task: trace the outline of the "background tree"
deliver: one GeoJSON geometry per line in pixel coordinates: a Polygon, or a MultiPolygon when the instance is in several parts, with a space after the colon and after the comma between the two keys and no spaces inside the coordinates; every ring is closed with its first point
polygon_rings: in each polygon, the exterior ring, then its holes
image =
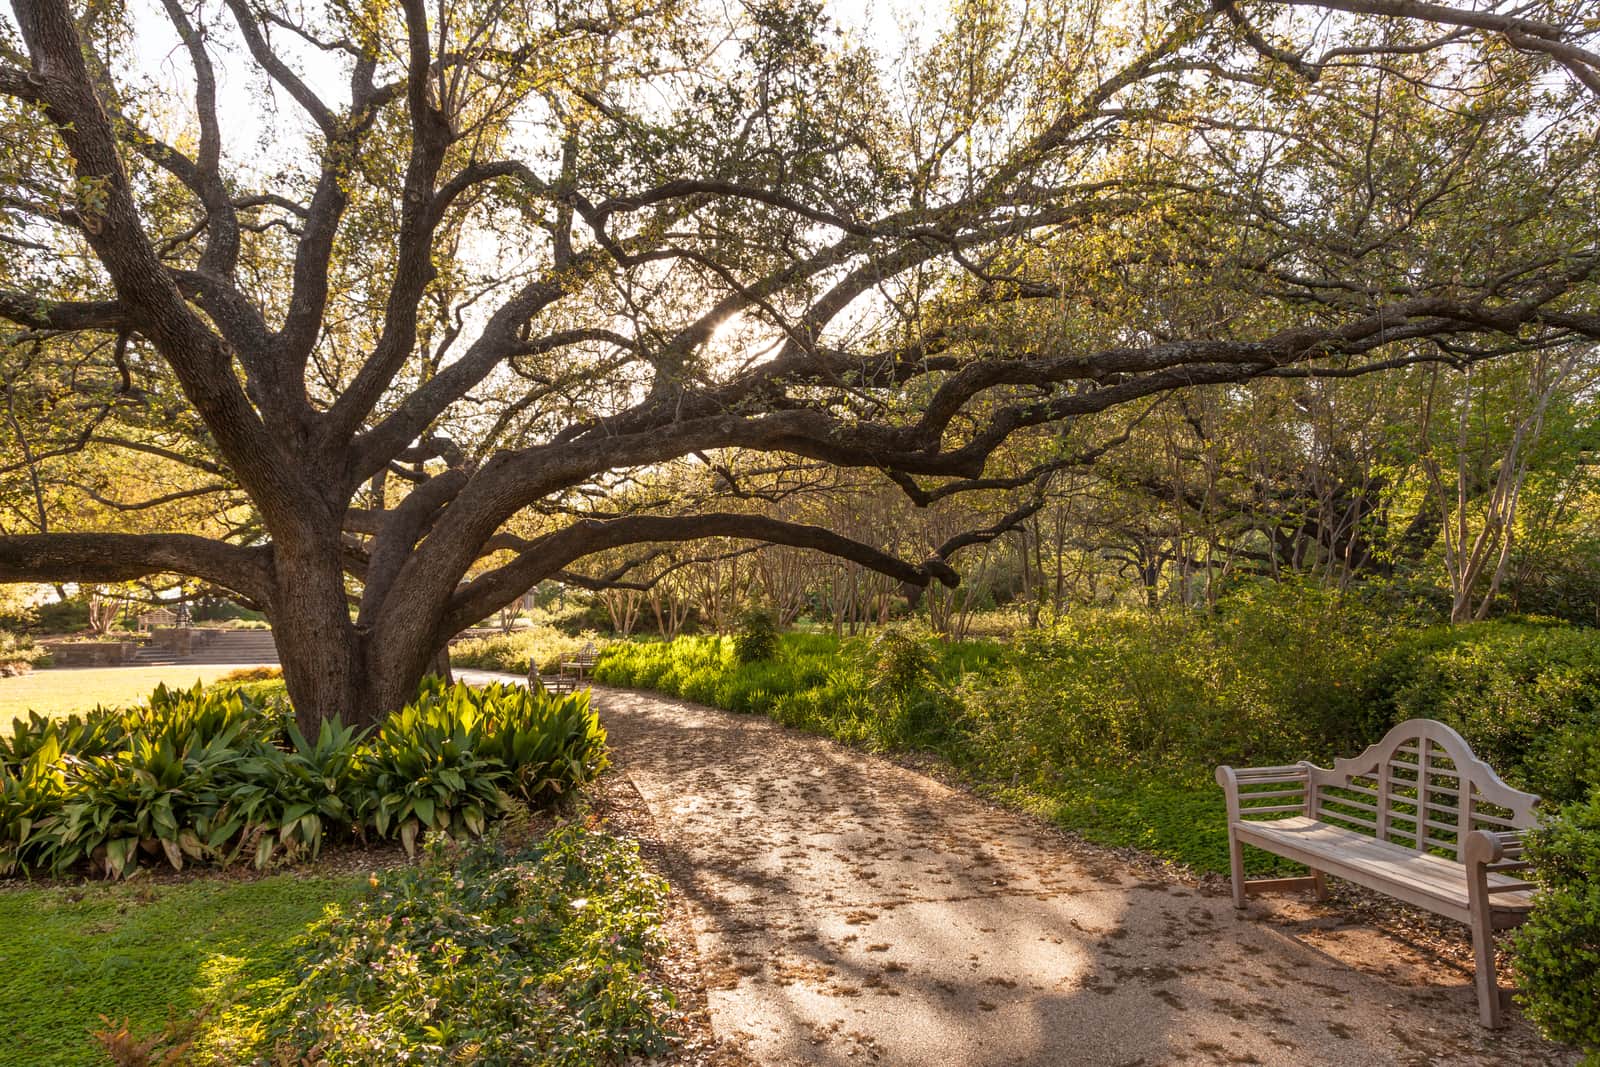
{"type": "Polygon", "coordinates": [[[835,33],[809,0],[765,0],[734,13],[684,0],[630,5],[493,0],[283,6],[276,0],[162,1],[184,87],[139,76],[150,30],[120,9],[18,0],[0,43],[0,202],[9,254],[0,269],[4,372],[27,452],[5,457],[22,484],[0,545],[0,579],[101,582],[175,572],[230,589],[270,615],[299,714],[365,719],[402,702],[452,633],[595,554],[722,538],[829,552],[911,591],[957,581],[948,557],[974,541],[948,537],[926,558],[909,560],[826,526],[784,518],[736,483],[699,498],[649,491],[665,468],[715,469],[729,450],[766,455],[770,466],[873,471],[915,504],[1023,486],[1099,458],[1147,397],[1268,377],[1307,380],[1442,361],[1458,366],[1595,337],[1595,29],[1576,2],[1523,5],[1510,15],[1383,0],[1323,4],[955,4],[942,31],[883,57],[835,33]],[[53,502],[39,473],[42,440],[53,454],[136,452],[185,469],[171,490],[208,506],[221,530],[176,524],[133,534],[74,528],[70,506],[88,493],[79,476],[53,502]],[[242,79],[271,104],[257,150],[233,137],[220,101],[242,79]],[[1000,476],[990,459],[1030,442],[1043,458],[1000,476]],[[29,359],[82,368],[69,378],[27,371],[29,359]]]}

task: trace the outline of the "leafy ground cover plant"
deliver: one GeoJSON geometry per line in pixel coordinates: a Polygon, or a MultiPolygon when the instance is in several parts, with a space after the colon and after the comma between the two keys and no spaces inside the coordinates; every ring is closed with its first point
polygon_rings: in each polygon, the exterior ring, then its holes
{"type": "Polygon", "coordinates": [[[670,991],[649,972],[668,886],[645,867],[632,843],[570,823],[525,846],[509,847],[499,837],[463,843],[441,835],[429,835],[420,864],[373,875],[371,892],[318,926],[304,947],[290,993],[265,1022],[275,1061],[361,1064],[470,1062],[578,1067],[658,1054],[668,1049],[667,1025],[676,1009],[670,991]]]}
{"type": "Polygon", "coordinates": [[[301,735],[277,681],[244,686],[174,691],[159,687],[144,707],[51,718],[36,715],[14,721],[11,737],[0,739],[0,873],[87,867],[111,877],[124,877],[145,862],[228,864],[244,856],[261,868],[277,857],[315,858],[327,838],[399,838],[409,850],[427,829],[481,834],[513,799],[544,806],[594,778],[605,765],[605,737],[584,693],[559,698],[514,685],[478,689],[429,681],[411,704],[387,718],[370,737],[335,720],[325,721],[316,739],[301,735]]]}
{"type": "Polygon", "coordinates": [[[359,873],[317,870],[262,877],[13,888],[0,894],[0,924],[10,931],[0,953],[15,1011],[7,1017],[7,1045],[30,1064],[76,1067],[107,1062],[160,1062],[170,1052],[182,1063],[499,1064],[593,1064],[634,1061],[662,1050],[677,1009],[652,970],[667,887],[645,867],[632,843],[580,822],[559,827],[542,840],[531,840],[520,807],[486,840],[428,836],[416,865],[359,873]]]}

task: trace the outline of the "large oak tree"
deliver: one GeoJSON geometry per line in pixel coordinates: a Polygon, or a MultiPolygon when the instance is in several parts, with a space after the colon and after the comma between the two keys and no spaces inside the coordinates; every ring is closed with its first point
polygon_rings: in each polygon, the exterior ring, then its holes
{"type": "Polygon", "coordinates": [[[1004,525],[947,540],[910,559],[766,508],[729,473],[726,496],[638,492],[686,462],[711,470],[824,465],[877,472],[921,505],[959,492],[1021,487],[1101,456],[1150,397],[1267,376],[1351,375],[1433,360],[1455,365],[1595,339],[1597,32],[1576,1],[1455,8],[1400,0],[1010,5],[993,0],[959,3],[891,53],[832,30],[807,0],[760,0],[734,12],[688,0],[401,0],[397,3],[165,0],[147,10],[53,0],[13,0],[15,27],[0,38],[1,339],[9,415],[5,472],[34,478],[50,456],[131,454],[173,479],[161,505],[216,499],[205,522],[134,534],[75,528],[71,493],[4,527],[0,580],[103,581],[173,572],[229,589],[269,613],[301,714],[365,719],[404,700],[450,636],[543,580],[604,559],[603,585],[662,543],[749,539],[833,553],[919,589],[958,581],[947,557],[1004,525]]]}

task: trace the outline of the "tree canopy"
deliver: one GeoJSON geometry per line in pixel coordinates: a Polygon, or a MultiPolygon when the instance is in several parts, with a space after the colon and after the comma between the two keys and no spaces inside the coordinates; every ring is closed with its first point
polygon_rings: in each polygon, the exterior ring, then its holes
{"type": "Polygon", "coordinates": [[[1598,340],[1600,29],[1579,0],[1459,8],[1404,0],[1254,0],[1193,3],[961,0],[893,46],[832,24],[813,0],[759,0],[734,10],[693,0],[403,0],[399,3],[166,0],[150,7],[16,0],[0,28],[0,378],[4,399],[0,580],[113,581],[171,572],[229,590],[270,615],[301,714],[366,718],[401,702],[450,636],[550,577],[618,584],[666,543],[763,541],[841,556],[915,591],[960,581],[952,557],[1038,512],[1028,492],[1112,454],[1166,397],[1267,379],[1313,382],[1435,364],[1453,373],[1504,357],[1570,361],[1598,340]],[[778,505],[797,483],[857,476],[922,506],[972,493],[995,512],[909,551],[778,505]]]}

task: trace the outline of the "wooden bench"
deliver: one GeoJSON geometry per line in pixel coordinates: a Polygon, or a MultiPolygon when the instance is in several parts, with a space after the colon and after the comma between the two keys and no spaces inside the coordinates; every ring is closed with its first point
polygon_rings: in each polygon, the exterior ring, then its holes
{"type": "Polygon", "coordinates": [[[599,652],[593,642],[588,642],[569,660],[560,661],[556,675],[539,676],[537,663],[531,662],[528,677],[530,688],[536,681],[552,694],[565,695],[574,692],[582,683],[598,661],[599,652]]]}
{"type": "Polygon", "coordinates": [[[537,684],[553,695],[568,695],[576,691],[578,679],[574,675],[561,673],[543,676],[539,675],[536,667],[530,671],[528,680],[530,688],[537,684]]]}
{"type": "Polygon", "coordinates": [[[178,614],[166,609],[158,608],[138,616],[139,630],[148,632],[161,628],[170,628],[176,626],[178,622],[178,614]]]}
{"type": "Polygon", "coordinates": [[[1493,931],[1517,925],[1527,917],[1534,886],[1516,875],[1530,866],[1522,860],[1522,833],[1537,824],[1537,796],[1511,788],[1473,754],[1460,734],[1437,721],[1414,719],[1398,725],[1356,758],[1336,760],[1331,770],[1303,762],[1288,766],[1245,768],[1219,767],[1215,775],[1226,794],[1234,905],[1244,909],[1248,895],[1275,890],[1305,889],[1325,899],[1327,875],[1334,875],[1469,925],[1473,937],[1480,1022],[1487,1027],[1502,1026],[1503,996],[1496,981],[1493,931]],[[1306,864],[1311,873],[1304,877],[1245,881],[1243,859],[1245,844],[1306,864]]]}
{"type": "Polygon", "coordinates": [[[586,642],[571,660],[562,661],[559,665],[560,672],[563,676],[570,672],[580,683],[591,672],[598,661],[599,651],[593,642],[586,642]]]}

